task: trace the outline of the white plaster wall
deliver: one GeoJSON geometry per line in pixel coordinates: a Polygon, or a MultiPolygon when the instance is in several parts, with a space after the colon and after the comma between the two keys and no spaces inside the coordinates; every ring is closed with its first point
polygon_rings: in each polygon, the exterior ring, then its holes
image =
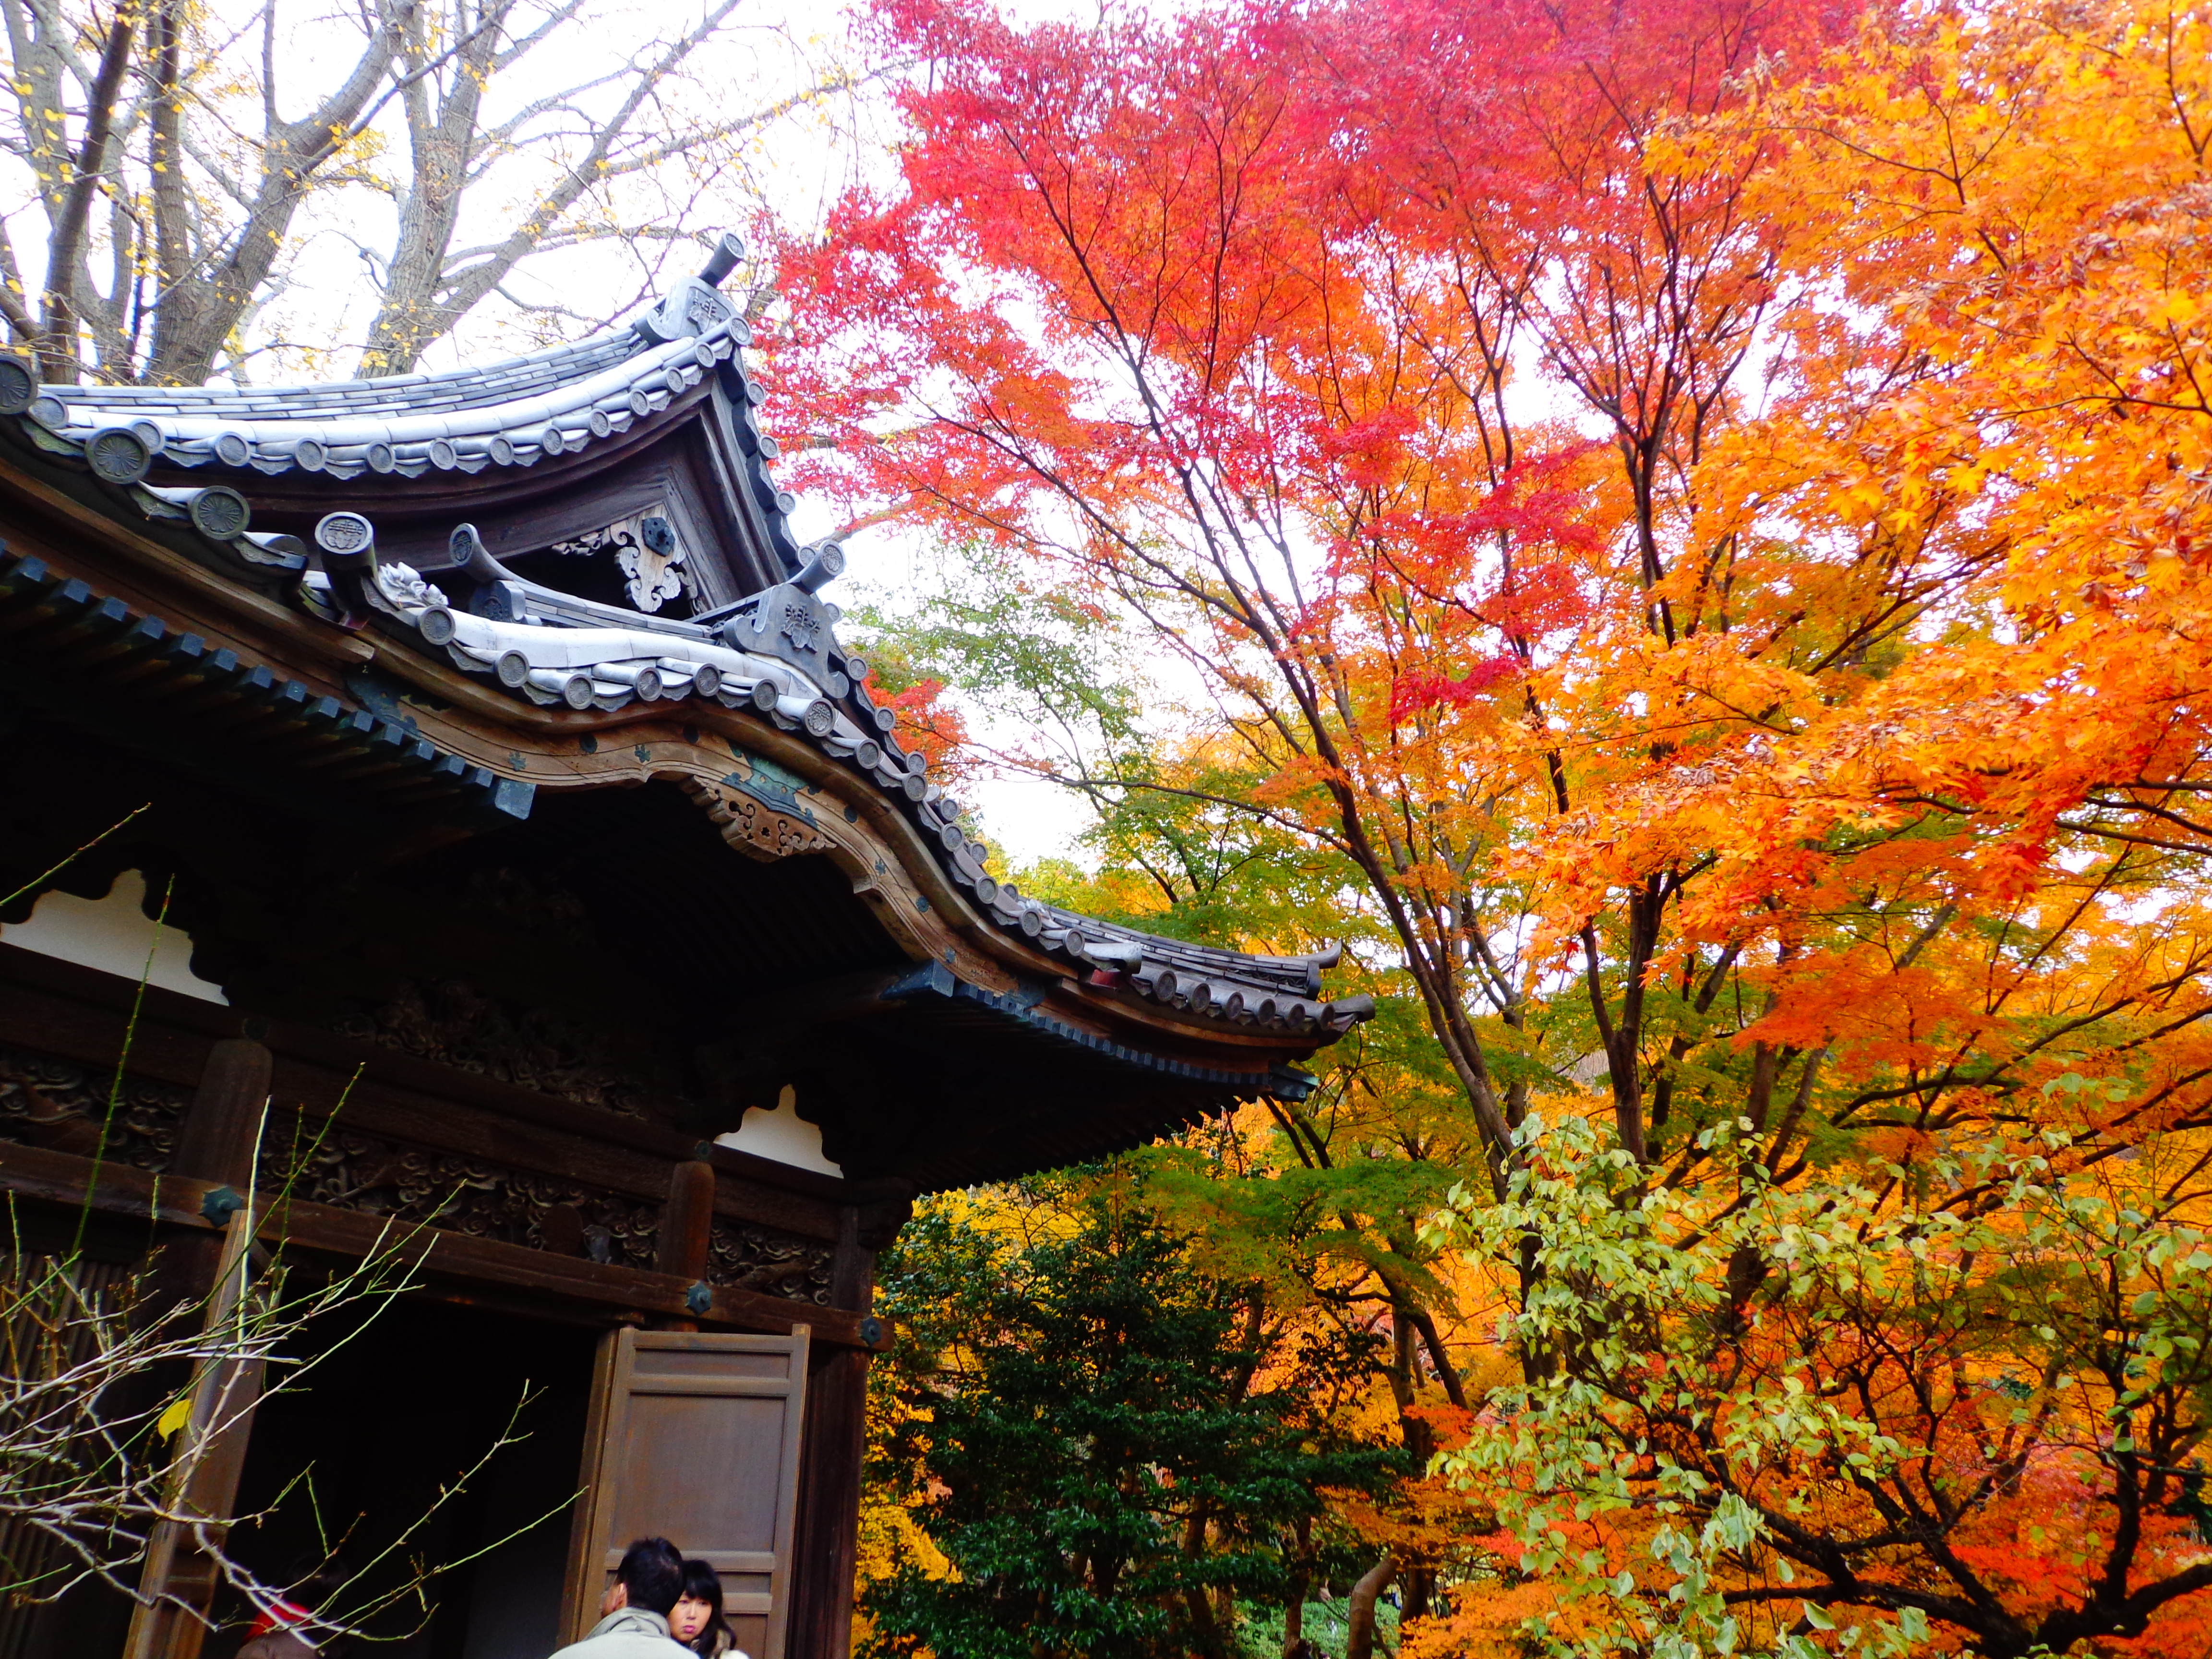
{"type": "Polygon", "coordinates": [[[143,908],[147,887],[142,872],[124,871],[103,898],[89,899],[51,890],[37,900],[32,916],[22,923],[0,926],[0,942],[74,963],[210,1001],[228,1003],[222,988],[192,974],[190,963],[191,940],[184,931],[148,919],[143,908]]]}
{"type": "Polygon", "coordinates": [[[749,1109],[738,1131],[716,1137],[716,1144],[796,1167],[842,1177],[842,1167],[825,1158],[820,1127],[801,1118],[796,1111],[794,1090],[787,1085],[781,1090],[775,1109],[749,1109]]]}

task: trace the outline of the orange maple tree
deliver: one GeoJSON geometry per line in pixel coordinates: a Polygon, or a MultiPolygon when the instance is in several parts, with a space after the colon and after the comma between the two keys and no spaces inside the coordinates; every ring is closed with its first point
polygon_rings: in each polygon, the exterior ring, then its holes
{"type": "MultiPolygon", "coordinates": [[[[809,483],[1017,550],[1181,657],[1257,783],[1219,804],[1302,836],[1355,871],[1466,1105],[1468,1182],[1430,1233],[1505,1287],[1516,1380],[1492,1388],[1442,1465],[1496,1503],[1498,1559],[1548,1588],[1536,1632],[1560,1649],[1808,1652],[1843,1639],[2018,1656],[2082,1642],[2169,1655],[2204,1650],[2212,1578],[2195,1462],[2212,1410],[2204,1173],[2212,1164],[2212,944],[2204,903],[2212,368],[2206,362],[2212,40],[2203,8],[2142,0],[1847,10],[1738,0],[1257,6],[1023,29],[959,0],[883,0],[877,25],[916,72],[898,189],[845,203],[823,243],[788,251],[778,389],[807,411],[809,483]]],[[[1441,1651],[1493,1617],[1466,1598],[1419,1640],[1441,1651]]],[[[1468,1352],[1434,1339],[1432,1364],[1455,1396],[1468,1352]]]]}

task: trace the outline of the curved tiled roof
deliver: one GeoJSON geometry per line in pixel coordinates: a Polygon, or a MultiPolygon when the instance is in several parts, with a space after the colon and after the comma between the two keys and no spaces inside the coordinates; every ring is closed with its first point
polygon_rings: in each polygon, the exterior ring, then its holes
{"type": "Polygon", "coordinates": [[[276,472],[299,470],[350,479],[366,471],[416,476],[433,468],[475,471],[489,465],[528,465],[621,432],[662,410],[750,337],[742,319],[732,318],[698,334],[657,343],[631,328],[475,369],[365,380],[276,387],[40,387],[23,410],[56,439],[81,445],[114,428],[133,431],[165,463],[191,468],[214,465],[276,472]]]}
{"type": "Polygon", "coordinates": [[[743,319],[707,283],[695,278],[625,326],[526,356],[440,374],[278,387],[102,387],[38,386],[26,360],[0,354],[0,407],[39,448],[77,460],[150,517],[179,521],[248,563],[299,577],[299,602],[326,619],[374,623],[531,702],[583,711],[689,699],[750,709],[871,780],[905,813],[981,915],[1062,962],[1092,988],[1127,992],[1201,1019],[1327,1037],[1372,1014],[1370,999],[1323,1000],[1320,975],[1339,953],[1274,957],[1184,943],[1037,902],[988,874],[956,807],[894,738],[892,714],[868,699],[865,666],[835,641],[836,611],[815,599],[812,590],[842,568],[842,553],[825,546],[794,579],[698,622],[658,617],[582,601],[514,577],[465,532],[456,532],[456,574],[500,584],[507,611],[497,619],[459,605],[411,567],[375,560],[373,526],[353,512],[331,514],[318,531],[321,554],[297,537],[252,532],[246,499],[227,485],[156,488],[145,482],[154,463],[195,471],[319,473],[336,478],[532,466],[651,422],[709,374],[721,374],[737,414],[754,495],[780,532],[792,501],[766,471],[776,448],[753,416],[760,398],[738,354],[750,337],[743,319]]]}

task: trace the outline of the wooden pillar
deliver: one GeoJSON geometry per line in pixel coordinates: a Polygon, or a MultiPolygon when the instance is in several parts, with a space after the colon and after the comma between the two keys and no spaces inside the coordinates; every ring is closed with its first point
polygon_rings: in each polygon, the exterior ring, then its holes
{"type": "Polygon", "coordinates": [[[786,1659],[842,1659],[849,1652],[860,1499],[860,1478],[865,1455],[867,1353],[823,1343],[811,1354],[794,1545],[795,1568],[792,1611],[787,1635],[786,1659]]]}
{"type": "MultiPolygon", "coordinates": [[[[259,1396],[263,1368],[257,1359],[210,1364],[193,1382],[190,1413],[181,1434],[174,1499],[178,1510],[226,1523],[235,1502],[247,1449],[252,1411],[259,1396]]],[[[206,1634],[206,1626],[188,1609],[208,1612],[219,1583],[216,1563],[191,1531],[180,1524],[164,1522],[155,1528],[141,1578],[142,1591],[166,1594],[163,1602],[136,1607],[125,1650],[126,1659],[196,1659],[206,1634]]],[[[210,1324],[229,1316],[248,1287],[254,1229],[253,1211],[241,1208],[227,1223],[222,1274],[208,1303],[210,1324]]],[[[225,1528],[212,1528],[218,1544],[225,1528]]]]}
{"type": "MultiPolygon", "coordinates": [[[[252,1186],[254,1151],[270,1092],[274,1058],[260,1042],[239,1037],[214,1044],[178,1136],[173,1173],[228,1188],[242,1202],[252,1186]]],[[[179,1505],[214,1521],[227,1521],[236,1499],[248,1442],[251,1412],[262,1380],[258,1363],[211,1364],[196,1379],[175,1378],[169,1386],[194,1389],[178,1492],[179,1505]]],[[[141,1592],[174,1599],[135,1607],[125,1651],[127,1659],[196,1659],[206,1631],[203,1623],[174,1603],[206,1612],[216,1589],[216,1563],[180,1526],[157,1527],[141,1577],[141,1592]]],[[[157,1306],[186,1303],[193,1316],[212,1323],[234,1307],[250,1273],[254,1216],[243,1208],[229,1215],[223,1232],[185,1234],[168,1241],[152,1279],[157,1306]]]]}
{"type": "Polygon", "coordinates": [[[226,1184],[243,1194],[252,1179],[254,1152],[270,1091],[274,1057],[264,1045],[248,1037],[219,1041],[212,1046],[191,1105],[179,1127],[172,1168],[179,1176],[226,1184]]]}
{"type": "MultiPolygon", "coordinates": [[[[670,1191],[659,1232],[656,1265],[660,1272],[681,1277],[695,1286],[704,1286],[709,1261],[715,1188],[710,1147],[702,1144],[693,1159],[673,1166],[670,1191]]],[[[672,1318],[660,1322],[660,1328],[675,1331],[696,1331],[697,1320],[672,1318]]]]}
{"type": "MultiPolygon", "coordinates": [[[[254,1153],[270,1089],[274,1058],[265,1046],[247,1037],[218,1041],[213,1045],[179,1129],[169,1172],[184,1178],[216,1182],[243,1198],[252,1185],[254,1153]]],[[[165,1305],[203,1301],[216,1284],[225,1243],[222,1233],[187,1232],[173,1237],[164,1243],[150,1278],[155,1302],[165,1305]]]]}
{"type": "MultiPolygon", "coordinates": [[[[785,1659],[845,1659],[849,1652],[861,1476],[865,1455],[868,1352],[823,1344],[811,1356],[794,1544],[796,1571],[785,1659]]],[[[844,1210],[831,1295],[836,1306],[867,1313],[872,1304],[876,1258],[911,1213],[910,1188],[844,1210]]]]}

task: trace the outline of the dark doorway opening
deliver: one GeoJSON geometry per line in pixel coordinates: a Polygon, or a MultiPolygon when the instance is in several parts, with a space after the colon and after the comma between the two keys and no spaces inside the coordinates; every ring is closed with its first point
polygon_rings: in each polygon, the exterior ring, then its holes
{"type": "MultiPolygon", "coordinates": [[[[588,1330],[433,1301],[401,1299],[313,1334],[314,1351],[330,1354],[292,1390],[265,1399],[256,1415],[236,1513],[261,1517],[233,1531],[232,1553],[269,1582],[293,1582],[335,1543],[346,1569],[362,1576],[355,1595],[386,1593],[430,1570],[419,1596],[392,1607],[368,1625],[380,1641],[349,1645],[380,1659],[542,1659],[557,1647],[561,1599],[597,1337],[588,1330]],[[453,1498],[439,1498],[508,1431],[521,1440],[495,1452],[453,1498]]],[[[205,1659],[231,1659],[246,1636],[234,1627],[210,1638],[205,1659]]]]}

